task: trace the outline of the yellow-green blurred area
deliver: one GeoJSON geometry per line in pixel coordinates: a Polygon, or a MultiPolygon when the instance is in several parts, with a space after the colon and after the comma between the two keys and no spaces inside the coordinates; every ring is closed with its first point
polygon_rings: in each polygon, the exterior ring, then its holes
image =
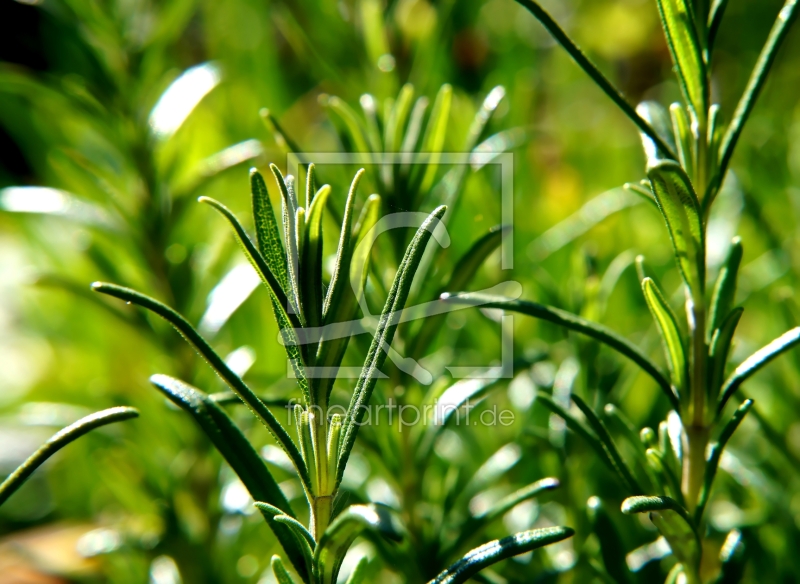
{"type": "MultiPolygon", "coordinates": [[[[524,8],[509,0],[0,0],[0,477],[7,475],[56,430],[93,411],[117,405],[136,406],[142,416],[89,434],[50,460],[0,510],[0,584],[88,582],[172,584],[274,582],[268,562],[279,546],[244,489],[189,416],[169,404],[147,381],[154,372],[178,376],[209,393],[224,391],[223,383],[164,321],[89,290],[97,279],[128,286],[160,299],[186,316],[259,395],[280,401],[298,397],[269,302],[224,220],[196,199],[208,195],[224,203],[252,230],[248,169],[262,169],[275,206],[280,198],[267,164],[287,170],[287,151],[350,152],[325,107],[326,96],[338,96],[360,113],[365,93],[375,97],[379,120],[406,82],[432,102],[444,82],[454,87],[444,152],[461,152],[474,116],[488,93],[500,84],[507,92],[481,139],[487,149],[513,153],[513,269],[503,271],[499,252],[492,255],[469,286],[476,291],[510,279],[522,283],[522,296],[598,320],[634,341],[663,366],[663,358],[632,262],[641,253],[681,311],[681,283],[663,220],[654,208],[620,187],[644,178],[645,159],[637,130],[524,8]],[[278,139],[265,120],[264,107],[293,144],[278,139]]],[[[572,525],[575,539],[505,562],[496,582],[590,582],[596,575],[586,568],[599,546],[587,518],[586,501],[596,495],[609,507],[630,562],[641,561],[630,582],[654,582],[671,559],[652,545],[659,535],[649,523],[618,513],[621,493],[589,447],[561,429],[535,400],[537,389],[572,384],[597,404],[614,403],[637,428],[659,426],[670,406],[650,378],[585,339],[518,314],[514,321],[514,356],[522,363],[481,402],[515,412],[511,427],[449,427],[438,441],[423,491],[442,506],[404,498],[405,477],[387,473],[379,457],[357,446],[345,486],[347,500],[384,502],[436,531],[453,508],[468,513],[546,475],[560,479],[558,492],[516,508],[486,531],[493,538],[533,526],[572,525]],[[467,483],[468,478],[492,456],[499,470],[489,484],[467,483]]],[[[732,236],[742,236],[744,257],[737,303],[746,306],[734,349],[734,364],[800,321],[800,29],[790,33],[742,136],[709,225],[709,265],[718,270],[732,236]]],[[[719,550],[726,532],[739,528],[747,540],[746,582],[796,582],[800,576],[800,353],[796,349],[753,378],[744,388],[758,410],[734,437],[715,486],[708,529],[719,550]]],[[[666,105],[681,99],[654,0],[550,0],[542,3],[632,104],[651,99],[666,105]]],[[[775,0],[730,1],[715,48],[712,95],[728,121],[782,2],[775,0]]],[[[436,372],[435,389],[454,383],[445,366],[495,366],[501,359],[501,326],[496,315],[472,309],[452,313],[421,360],[436,372]]],[[[503,219],[500,171],[492,164],[469,170],[448,226],[452,245],[433,256],[436,275],[503,219]]],[[[264,457],[288,498],[302,509],[302,484],[283,465],[272,439],[242,405],[226,407],[264,457]]],[[[341,214],[355,166],[319,165],[318,181],[334,187],[323,224],[326,258],[335,253],[341,214]]],[[[366,540],[353,548],[370,557],[370,582],[416,582],[366,540]]],[[[374,255],[369,289],[376,313],[397,263],[387,244],[374,255]]],[[[425,394],[407,375],[378,382],[376,396],[425,394]]],[[[361,366],[370,338],[349,346],[345,365],[361,366]]],[[[396,427],[365,428],[364,439],[380,446],[382,431],[401,441],[396,427]]],[[[338,379],[333,396],[346,405],[354,380],[338,379]]],[[[359,191],[358,206],[381,187],[369,174],[359,191]]],[[[424,470],[410,459],[402,472],[413,475],[424,470]]],[[[281,422],[289,412],[275,406],[281,422]]]]}

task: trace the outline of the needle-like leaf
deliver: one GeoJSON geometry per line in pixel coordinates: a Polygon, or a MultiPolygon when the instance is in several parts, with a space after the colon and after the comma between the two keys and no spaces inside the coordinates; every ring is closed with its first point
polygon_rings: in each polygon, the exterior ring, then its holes
{"type": "Polygon", "coordinates": [[[706,69],[689,0],[657,0],[658,7],[669,48],[676,67],[679,81],[686,102],[692,106],[696,115],[705,117],[707,109],[708,90],[706,69]]]}
{"type": "Polygon", "coordinates": [[[797,10],[800,5],[800,0],[786,0],[771,30],[750,77],[745,90],[738,104],[729,127],[722,140],[719,153],[719,169],[716,179],[716,184],[721,184],[739,138],[746,122],[755,105],[760,92],[764,85],[770,70],[777,56],[778,51],[790,28],[797,14],[797,10]]]}
{"type": "Polygon", "coordinates": [[[283,564],[281,558],[277,555],[273,555],[271,562],[272,569],[278,584],[296,584],[295,582],[283,564]]]}
{"type": "Polygon", "coordinates": [[[670,105],[670,113],[673,132],[677,146],[677,151],[680,163],[688,176],[694,176],[695,151],[694,153],[695,140],[691,132],[690,121],[685,109],[682,104],[676,102],[670,105]]]}
{"type": "MultiPolygon", "coordinates": [[[[508,230],[500,226],[491,228],[489,232],[477,240],[459,260],[454,267],[447,283],[433,296],[438,298],[441,294],[449,290],[464,290],[486,260],[499,246],[508,230]]],[[[441,328],[446,313],[428,318],[424,320],[412,344],[411,357],[418,358],[422,356],[441,328]]]]}
{"type": "Polygon", "coordinates": [[[287,283],[287,265],[285,251],[281,242],[280,232],[273,208],[270,202],[267,188],[263,176],[253,168],[250,172],[251,185],[252,207],[259,250],[271,272],[285,294],[287,283]]]}
{"type": "Polygon", "coordinates": [[[707,334],[707,339],[710,340],[715,331],[729,315],[733,306],[735,298],[739,269],[743,253],[741,240],[738,236],[733,238],[728,255],[720,270],[713,290],[710,304],[707,334]]]}
{"type": "Polygon", "coordinates": [[[22,464],[7,477],[0,486],[0,506],[29,478],[33,472],[55,453],[70,443],[91,431],[97,428],[116,422],[138,417],[139,413],[135,408],[121,406],[107,409],[86,416],[56,433],[22,464]]]}
{"type": "Polygon", "coordinates": [[[308,211],[305,232],[305,237],[302,249],[302,259],[301,264],[303,271],[301,282],[303,290],[302,295],[307,326],[314,327],[322,325],[323,305],[322,261],[323,257],[322,224],[322,215],[331,189],[330,185],[324,185],[317,192],[308,211]]]}
{"type": "Polygon", "coordinates": [[[492,541],[472,550],[427,584],[461,584],[468,581],[472,577],[483,569],[502,560],[569,538],[574,534],[573,529],[566,527],[548,527],[518,533],[499,540],[492,541]]]}
{"type": "Polygon", "coordinates": [[[685,508],[671,498],[664,496],[637,496],[625,499],[622,504],[622,512],[626,514],[641,513],[649,513],[650,518],[668,542],[677,560],[693,570],[698,568],[701,550],[700,541],[692,520],[685,508]]]}
{"type": "Polygon", "coordinates": [[[678,325],[677,319],[660,290],[651,278],[647,277],[642,281],[642,287],[647,304],[659,330],[670,371],[672,382],[680,398],[685,400],[688,396],[687,385],[687,363],[684,343],[678,325]]]}
{"type": "Polygon", "coordinates": [[[532,13],[576,62],[592,79],[636,125],[639,129],[650,137],[667,156],[673,160],[677,159],[673,151],[649,123],[640,116],[625,98],[599,70],[546,11],[534,0],[516,0],[520,4],[532,13]]]}
{"type": "Polygon", "coordinates": [[[727,317],[715,331],[713,336],[709,345],[709,368],[711,378],[709,384],[709,392],[711,397],[716,400],[719,394],[724,377],[728,357],[733,336],[737,327],[743,311],[743,307],[738,307],[730,312],[727,317]]]}
{"type": "Polygon", "coordinates": [[[648,177],[651,182],[652,188],[668,227],[679,269],[698,306],[702,302],[704,286],[705,247],[699,202],[689,179],[685,172],[675,161],[663,161],[648,167],[648,177]]]}
{"type": "Polygon", "coordinates": [[[96,282],[91,286],[94,291],[109,295],[130,303],[134,303],[156,314],[171,324],[253,412],[271,433],[293,462],[304,482],[308,485],[308,476],[300,453],[286,431],[266,406],[212,348],[185,318],[171,308],[152,298],[130,289],[106,283],[96,282]]]}
{"type": "Polygon", "coordinates": [[[707,24],[708,30],[708,50],[709,56],[712,52],[715,40],[726,8],[728,4],[728,0],[713,0],[710,10],[707,24]]]}
{"type": "Polygon", "coordinates": [[[800,342],[800,326],[785,333],[754,353],[739,365],[725,382],[720,392],[717,413],[719,415],[730,397],[734,394],[741,384],[774,359],[800,342]]]}
{"type": "Polygon", "coordinates": [[[246,256],[270,291],[273,307],[278,325],[284,340],[284,344],[306,403],[310,403],[310,387],[305,370],[296,331],[301,327],[301,323],[295,314],[285,309],[289,303],[277,281],[271,272],[264,259],[255,247],[241,224],[232,212],[218,201],[202,196],[199,201],[209,204],[226,218],[234,229],[238,240],[246,256]]]}
{"type": "Polygon", "coordinates": [[[501,297],[492,297],[477,293],[461,293],[452,295],[443,295],[442,299],[456,303],[480,305],[484,308],[496,308],[519,313],[545,320],[590,337],[612,348],[638,365],[655,380],[665,393],[674,409],[678,410],[680,405],[668,379],[650,359],[639,349],[629,341],[601,324],[590,321],[563,310],[529,301],[519,300],[511,300],[501,297]]]}
{"type": "Polygon", "coordinates": [[[722,453],[727,443],[742,421],[752,407],[753,403],[753,399],[747,399],[737,408],[732,417],[725,425],[718,439],[709,446],[703,486],[700,493],[694,516],[695,523],[699,524],[702,518],[704,510],[709,499],[714,480],[722,453]]]}
{"type": "Polygon", "coordinates": [[[360,376],[355,387],[343,426],[342,445],[339,462],[337,486],[340,482],[345,468],[368,403],[377,380],[377,374],[385,360],[392,341],[414,277],[415,271],[435,227],[445,212],[447,207],[441,206],[434,210],[422,224],[409,244],[402,262],[399,267],[382,312],[376,331],[360,376]]]}
{"type": "MultiPolygon", "coordinates": [[[[283,514],[295,515],[293,510],[272,476],[265,462],[222,408],[201,391],[180,380],[164,375],[153,375],[149,381],[174,403],[191,415],[234,471],[254,499],[268,502],[283,514]]],[[[305,565],[305,560],[290,530],[284,525],[275,523],[272,516],[265,514],[265,518],[294,565],[301,570],[305,565]]]]}
{"type": "Polygon", "coordinates": [[[320,584],[335,584],[344,556],[356,537],[363,534],[387,538],[398,542],[403,536],[403,531],[397,520],[388,508],[380,505],[370,504],[368,505],[353,505],[349,507],[338,516],[325,531],[320,540],[315,552],[315,560],[318,567],[320,584]]]}
{"type": "Polygon", "coordinates": [[[588,423],[602,444],[605,451],[606,451],[615,471],[620,475],[626,485],[632,493],[643,493],[644,491],[638,483],[627,464],[622,457],[605,425],[592,409],[577,394],[572,394],[572,399],[584,415],[588,423]]]}

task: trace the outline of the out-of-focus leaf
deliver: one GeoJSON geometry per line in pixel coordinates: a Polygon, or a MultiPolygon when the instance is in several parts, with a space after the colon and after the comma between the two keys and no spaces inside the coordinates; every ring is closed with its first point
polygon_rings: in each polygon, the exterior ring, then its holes
{"type": "Polygon", "coordinates": [[[719,554],[720,566],[720,574],[714,582],[714,584],[738,584],[743,578],[746,566],[746,550],[741,531],[737,530],[732,530],[727,536],[719,554]]]}
{"type": "Polygon", "coordinates": [[[721,412],[728,400],[745,381],[775,358],[800,343],[800,326],[785,333],[754,353],[739,365],[725,382],[720,392],[717,413],[721,412]]]}
{"type": "Polygon", "coordinates": [[[422,153],[429,154],[429,158],[424,168],[424,174],[421,179],[419,189],[423,194],[428,192],[433,184],[438,169],[438,165],[446,136],[452,97],[452,87],[448,84],[444,84],[440,89],[435,100],[422,142],[422,153]]]}
{"type": "Polygon", "coordinates": [[[739,269],[743,253],[741,239],[737,236],[732,240],[728,255],[719,272],[712,295],[710,304],[707,336],[710,340],[715,331],[729,315],[734,303],[739,269]]]}
{"type": "MultiPolygon", "coordinates": [[[[501,226],[491,228],[488,233],[478,239],[458,261],[453,269],[448,282],[433,297],[438,297],[443,293],[449,290],[464,290],[484,262],[501,243],[503,238],[510,230],[501,226]]],[[[446,315],[442,314],[425,319],[420,328],[412,345],[411,356],[417,358],[423,355],[441,327],[446,315]]]]}
{"type": "Polygon", "coordinates": [[[558,250],[587,232],[613,214],[641,203],[642,199],[641,192],[637,189],[635,194],[624,189],[615,188],[598,195],[583,205],[577,212],[550,228],[529,245],[529,254],[535,261],[540,262],[558,250]]]}
{"type": "Polygon", "coordinates": [[[724,377],[725,369],[730,351],[733,336],[740,319],[743,312],[743,308],[739,307],[730,312],[728,316],[715,331],[713,336],[709,345],[709,358],[710,378],[708,391],[710,396],[714,399],[718,397],[724,377]]]}
{"type": "MultiPolygon", "coordinates": [[[[750,77],[746,88],[738,103],[731,122],[722,140],[719,152],[719,170],[716,177],[716,183],[721,184],[729,164],[738,139],[764,85],[782,43],[788,33],[795,18],[800,4],[797,0],[786,0],[771,30],[750,77]]],[[[717,186],[713,182],[709,187],[713,188],[717,186]]]]}
{"type": "Polygon", "coordinates": [[[600,546],[600,551],[605,569],[611,578],[619,584],[631,582],[631,575],[626,563],[626,555],[624,543],[619,533],[602,501],[598,497],[592,496],[587,503],[587,508],[593,531],[597,535],[600,546]]]}
{"type": "Polygon", "coordinates": [[[573,394],[572,399],[584,415],[588,423],[602,444],[605,451],[606,451],[615,471],[619,474],[632,493],[643,493],[644,491],[638,483],[630,469],[619,452],[608,430],[602,421],[592,409],[578,395],[573,394]]]}
{"type": "Polygon", "coordinates": [[[398,541],[403,537],[403,532],[397,520],[388,508],[379,505],[371,504],[369,505],[354,505],[349,507],[334,520],[321,537],[315,552],[315,559],[318,566],[321,584],[335,584],[345,554],[356,537],[365,533],[398,541]]]}
{"type": "Polygon", "coordinates": [[[545,10],[534,0],[516,0],[535,16],[555,39],[590,77],[634,123],[643,132],[648,135],[669,158],[676,160],[674,152],[650,124],[638,114],[626,99],[587,57],[576,44],[545,10]]]}
{"type": "Polygon", "coordinates": [[[676,409],[680,409],[678,399],[672,390],[670,382],[652,361],[639,349],[627,340],[601,324],[592,322],[563,310],[529,301],[517,300],[511,300],[501,297],[492,297],[477,293],[462,293],[451,295],[443,295],[442,299],[447,301],[464,304],[480,305],[485,308],[496,308],[516,312],[551,322],[595,339],[605,344],[631,360],[638,365],[653,378],[666,394],[671,404],[676,409]]]}
{"type": "Polygon", "coordinates": [[[695,522],[699,524],[706,506],[707,505],[722,453],[728,441],[739,426],[752,407],[753,403],[753,399],[747,399],[742,404],[734,413],[732,417],[725,425],[716,442],[711,443],[708,449],[708,453],[703,486],[700,493],[697,506],[695,510],[695,522]]]}
{"type": "Polygon", "coordinates": [[[189,68],[174,81],[161,96],[150,114],[149,121],[150,128],[156,137],[163,140],[175,133],[203,98],[218,85],[221,79],[221,70],[217,64],[208,62],[189,68]]]}
{"type": "Polygon", "coordinates": [[[472,577],[483,569],[502,560],[569,538],[574,534],[573,529],[566,527],[549,527],[521,532],[502,539],[492,541],[472,550],[461,559],[428,583],[431,584],[461,584],[468,581],[472,577]]]}
{"type": "Polygon", "coordinates": [[[296,584],[294,580],[285,567],[281,559],[278,555],[273,555],[271,562],[272,569],[278,584],[296,584]]]}

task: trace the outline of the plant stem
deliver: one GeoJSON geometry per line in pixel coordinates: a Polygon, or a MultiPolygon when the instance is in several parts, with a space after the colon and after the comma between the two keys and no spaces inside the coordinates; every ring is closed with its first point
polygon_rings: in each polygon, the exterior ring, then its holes
{"type": "Polygon", "coordinates": [[[684,443],[682,489],[687,507],[691,513],[695,510],[704,481],[706,465],[706,449],[709,439],[710,427],[690,425],[684,428],[684,443]]]}

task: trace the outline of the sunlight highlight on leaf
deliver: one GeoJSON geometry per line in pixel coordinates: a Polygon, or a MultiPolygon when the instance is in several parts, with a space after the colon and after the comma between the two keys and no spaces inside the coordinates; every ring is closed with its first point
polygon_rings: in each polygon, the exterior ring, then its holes
{"type": "Polygon", "coordinates": [[[161,96],[151,112],[149,119],[149,124],[154,136],[160,139],[167,138],[176,132],[198,104],[221,81],[221,72],[217,64],[211,63],[205,63],[188,69],[173,82],[161,96]]]}

